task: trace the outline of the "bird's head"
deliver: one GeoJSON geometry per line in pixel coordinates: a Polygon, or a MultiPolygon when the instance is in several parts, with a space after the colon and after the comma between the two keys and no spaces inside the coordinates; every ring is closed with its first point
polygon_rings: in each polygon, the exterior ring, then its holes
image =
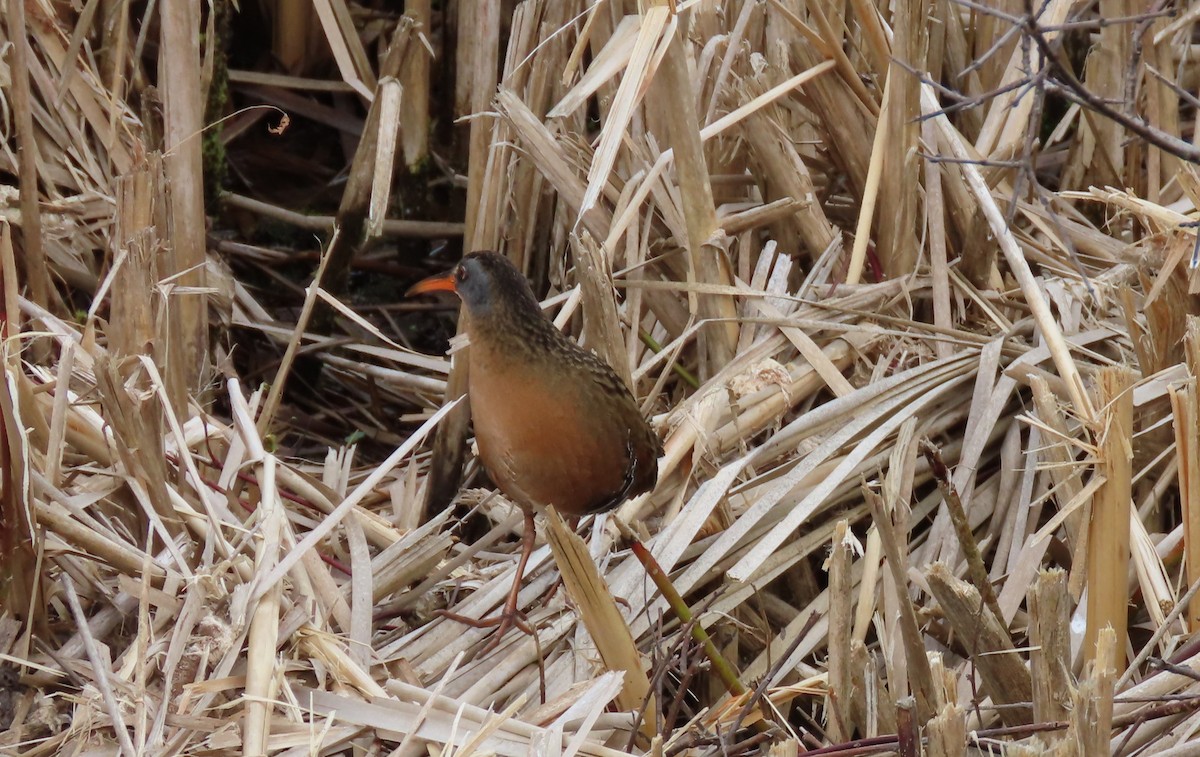
{"type": "Polygon", "coordinates": [[[437,292],[453,292],[458,295],[472,321],[480,321],[500,312],[507,315],[523,310],[541,318],[541,310],[526,279],[506,257],[493,252],[475,252],[467,255],[449,273],[428,278],[412,286],[406,293],[406,297],[437,292]]]}

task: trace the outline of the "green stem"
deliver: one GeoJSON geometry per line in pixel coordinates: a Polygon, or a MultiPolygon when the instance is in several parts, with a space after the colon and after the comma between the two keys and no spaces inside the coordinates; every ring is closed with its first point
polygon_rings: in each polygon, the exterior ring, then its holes
{"type": "MultiPolygon", "coordinates": [[[[678,364],[678,362],[672,362],[672,369],[681,379],[690,385],[693,389],[699,389],[700,383],[696,376],[685,368],[678,364]]],[[[646,330],[639,330],[639,335],[642,342],[650,349],[657,354],[661,352],[663,348],[661,344],[655,339],[646,330]]]]}
{"type": "Polygon", "coordinates": [[[624,536],[631,541],[633,551],[650,577],[670,606],[674,614],[685,627],[690,624],[692,638],[702,646],[714,669],[731,696],[740,696],[747,692],[730,662],[722,655],[706,631],[699,622],[692,623],[693,614],[655,558],[627,526],[618,519],[614,519],[624,536]]]}

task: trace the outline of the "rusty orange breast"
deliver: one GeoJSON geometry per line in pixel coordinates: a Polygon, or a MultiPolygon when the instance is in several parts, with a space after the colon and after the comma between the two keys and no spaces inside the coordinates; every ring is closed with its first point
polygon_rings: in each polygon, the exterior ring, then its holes
{"type": "Polygon", "coordinates": [[[583,376],[572,373],[567,367],[548,361],[515,357],[483,344],[471,344],[469,391],[472,417],[481,460],[498,487],[519,505],[532,508],[550,506],[568,515],[580,515],[601,508],[626,488],[631,467],[630,432],[606,407],[605,396],[583,376]]]}

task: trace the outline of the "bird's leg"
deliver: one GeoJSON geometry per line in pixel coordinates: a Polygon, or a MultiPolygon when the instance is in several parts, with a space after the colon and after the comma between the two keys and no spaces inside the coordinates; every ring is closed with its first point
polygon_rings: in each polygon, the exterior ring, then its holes
{"type": "MultiPolygon", "coordinates": [[[[521,625],[518,603],[522,579],[528,560],[534,548],[536,536],[534,514],[532,510],[523,508],[524,516],[524,531],[522,537],[522,549],[508,598],[505,607],[500,616],[500,621],[492,641],[484,651],[489,651],[496,646],[510,626],[521,625]]],[[[523,627],[532,636],[534,631],[523,627]]]]}
{"type": "Polygon", "coordinates": [[[511,588],[503,610],[497,617],[483,619],[474,619],[446,610],[440,610],[435,613],[472,627],[483,627],[498,626],[490,643],[480,653],[485,654],[493,649],[500,641],[507,630],[515,626],[531,636],[535,635],[534,629],[526,622],[518,608],[519,594],[522,578],[529,558],[535,545],[536,529],[533,510],[523,509],[525,519],[522,540],[522,549],[511,588]]]}

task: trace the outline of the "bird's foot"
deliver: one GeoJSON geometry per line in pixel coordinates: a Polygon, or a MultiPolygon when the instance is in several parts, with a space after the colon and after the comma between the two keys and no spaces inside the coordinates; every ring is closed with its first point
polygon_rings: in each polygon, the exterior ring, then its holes
{"type": "Polygon", "coordinates": [[[510,612],[506,608],[497,615],[489,618],[474,618],[456,613],[449,610],[439,609],[434,614],[462,624],[477,628],[484,628],[497,627],[491,639],[485,647],[480,651],[480,655],[486,654],[498,646],[504,635],[509,629],[515,627],[527,634],[536,637],[536,631],[523,613],[515,609],[510,612]]]}

